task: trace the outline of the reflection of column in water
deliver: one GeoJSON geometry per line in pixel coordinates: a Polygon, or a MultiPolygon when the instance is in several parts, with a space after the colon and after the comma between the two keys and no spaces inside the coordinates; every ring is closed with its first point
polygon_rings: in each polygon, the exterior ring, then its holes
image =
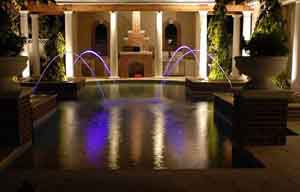
{"type": "Polygon", "coordinates": [[[118,169],[119,167],[119,153],[120,131],[120,109],[116,107],[113,107],[110,112],[111,114],[109,134],[109,154],[108,158],[109,168],[114,169],[118,169]]]}
{"type": "Polygon", "coordinates": [[[135,114],[132,117],[130,126],[131,132],[130,130],[131,136],[130,138],[131,142],[131,149],[132,147],[131,156],[132,160],[137,164],[139,162],[141,155],[142,143],[142,139],[143,125],[144,113],[139,111],[139,108],[137,107],[133,107],[135,108],[132,108],[131,114],[135,114]]]}
{"type": "Polygon", "coordinates": [[[197,155],[198,153],[199,157],[199,168],[207,168],[208,166],[208,157],[209,159],[208,152],[208,138],[208,129],[209,123],[208,125],[209,120],[210,116],[209,118],[208,103],[206,102],[202,102],[197,104],[196,115],[197,131],[196,144],[198,152],[194,154],[197,155]]]}
{"type": "Polygon", "coordinates": [[[165,88],[168,87],[163,85],[166,83],[158,83],[160,84],[156,84],[155,87],[155,96],[160,98],[164,97],[164,86],[165,88]]]}
{"type": "Polygon", "coordinates": [[[60,136],[60,155],[61,159],[60,160],[63,165],[64,168],[71,168],[75,166],[76,160],[80,160],[77,156],[78,154],[74,148],[76,144],[72,142],[77,139],[73,138],[75,137],[76,125],[73,123],[76,122],[76,112],[74,106],[65,106],[61,112],[60,127],[59,127],[61,131],[60,136]]]}
{"type": "Polygon", "coordinates": [[[165,120],[163,111],[162,106],[158,105],[154,107],[155,121],[153,133],[153,143],[154,163],[154,169],[163,169],[164,167],[164,147],[165,127],[165,120]]]}
{"type": "Polygon", "coordinates": [[[120,97],[119,86],[119,84],[115,83],[114,83],[110,85],[109,88],[109,96],[107,96],[111,99],[116,99],[120,97]]]}

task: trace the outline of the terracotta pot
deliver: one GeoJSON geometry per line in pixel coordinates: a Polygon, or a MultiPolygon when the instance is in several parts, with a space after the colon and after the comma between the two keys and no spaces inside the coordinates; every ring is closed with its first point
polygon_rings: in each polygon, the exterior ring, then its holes
{"type": "Polygon", "coordinates": [[[18,95],[20,93],[20,89],[19,85],[15,82],[13,80],[13,76],[16,75],[21,75],[22,71],[25,69],[26,65],[27,57],[22,56],[18,56],[16,57],[0,57],[0,96],[18,95]]]}
{"type": "Polygon", "coordinates": [[[240,72],[241,73],[246,75],[250,77],[252,81],[252,85],[257,89],[276,89],[276,87],[272,82],[272,77],[276,76],[277,75],[285,69],[288,61],[288,57],[282,56],[264,56],[256,57],[242,56],[238,56],[240,57],[235,57],[236,62],[236,66],[240,72]]]}

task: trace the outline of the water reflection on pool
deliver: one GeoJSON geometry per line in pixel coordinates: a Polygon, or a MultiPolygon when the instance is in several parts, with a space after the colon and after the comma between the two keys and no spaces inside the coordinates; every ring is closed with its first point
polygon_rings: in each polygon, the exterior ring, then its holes
{"type": "Polygon", "coordinates": [[[213,103],[207,102],[190,102],[186,100],[184,86],[180,85],[138,84],[106,84],[102,86],[107,99],[103,100],[98,96],[95,86],[88,86],[82,92],[79,101],[60,102],[56,112],[48,119],[38,125],[35,130],[34,148],[16,163],[15,167],[32,168],[71,169],[93,168],[106,169],[199,169],[225,167],[231,167],[231,146],[230,141],[220,134],[214,123],[213,103]]]}

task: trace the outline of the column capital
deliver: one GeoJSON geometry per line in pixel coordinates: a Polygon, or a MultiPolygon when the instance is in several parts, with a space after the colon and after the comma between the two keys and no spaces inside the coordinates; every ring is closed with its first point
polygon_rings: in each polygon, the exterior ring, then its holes
{"type": "Polygon", "coordinates": [[[242,17],[242,15],[238,14],[232,14],[234,15],[230,15],[235,19],[237,19],[242,17]]]}
{"type": "Polygon", "coordinates": [[[253,11],[244,11],[242,12],[243,16],[251,16],[252,12],[253,11]]]}
{"type": "Polygon", "coordinates": [[[199,11],[197,12],[201,15],[207,15],[208,13],[208,11],[199,11]]]}
{"type": "Polygon", "coordinates": [[[39,16],[39,14],[30,14],[31,18],[33,19],[37,19],[39,16]]]}
{"type": "Polygon", "coordinates": [[[67,15],[72,15],[73,13],[73,11],[64,11],[64,14],[67,15]]]}
{"type": "Polygon", "coordinates": [[[28,15],[29,14],[29,10],[21,10],[19,11],[21,15],[28,15]]]}

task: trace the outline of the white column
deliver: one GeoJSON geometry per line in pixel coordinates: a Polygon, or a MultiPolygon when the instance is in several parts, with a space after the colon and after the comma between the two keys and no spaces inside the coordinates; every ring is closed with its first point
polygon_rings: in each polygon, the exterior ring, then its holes
{"type": "Polygon", "coordinates": [[[33,76],[39,76],[40,74],[40,62],[39,45],[39,17],[37,14],[33,14],[31,15],[32,23],[32,44],[31,59],[31,63],[33,70],[33,76]]]}
{"type": "MultiPolygon", "coordinates": [[[[26,56],[29,57],[29,50],[27,41],[29,37],[29,30],[28,19],[29,11],[25,10],[21,10],[23,11],[20,11],[20,27],[21,35],[26,38],[26,42],[24,46],[23,50],[21,54],[22,56],[26,56]]],[[[25,78],[30,76],[30,63],[31,62],[27,61],[26,67],[22,73],[22,76],[25,78]]]]}
{"type": "Polygon", "coordinates": [[[155,77],[162,77],[163,73],[163,12],[159,11],[157,12],[156,13],[156,27],[155,31],[156,33],[155,50],[155,63],[154,67],[155,77]]]}
{"type": "Polygon", "coordinates": [[[240,56],[240,21],[241,15],[232,15],[233,17],[233,40],[232,57],[232,70],[231,77],[234,79],[238,79],[240,75],[238,69],[236,67],[235,57],[238,56],[240,56]]]}
{"type": "Polygon", "coordinates": [[[292,75],[291,73],[292,89],[295,91],[300,92],[300,0],[297,0],[295,5],[295,9],[294,28],[293,46],[292,53],[292,75]]]}
{"type": "MultiPolygon", "coordinates": [[[[252,24],[251,23],[251,11],[243,11],[243,36],[245,40],[245,41],[249,41],[251,37],[251,30],[252,32],[251,28],[252,24]]],[[[242,55],[245,56],[249,55],[245,52],[245,51],[244,49],[242,55]]]]}
{"type": "Polygon", "coordinates": [[[207,73],[207,58],[208,54],[207,45],[207,16],[208,12],[206,11],[199,11],[199,20],[198,25],[200,25],[200,53],[199,57],[198,77],[202,79],[207,79],[208,74],[207,73]]]}
{"type": "Polygon", "coordinates": [[[74,77],[74,73],[73,56],[73,12],[71,11],[66,11],[64,12],[65,16],[65,49],[66,53],[65,58],[66,72],[66,76],[69,77],[74,77]]]}
{"type": "Polygon", "coordinates": [[[117,12],[113,11],[114,12],[110,12],[110,67],[112,74],[111,73],[111,78],[117,78],[119,77],[118,70],[118,42],[117,19],[117,12]]]}

